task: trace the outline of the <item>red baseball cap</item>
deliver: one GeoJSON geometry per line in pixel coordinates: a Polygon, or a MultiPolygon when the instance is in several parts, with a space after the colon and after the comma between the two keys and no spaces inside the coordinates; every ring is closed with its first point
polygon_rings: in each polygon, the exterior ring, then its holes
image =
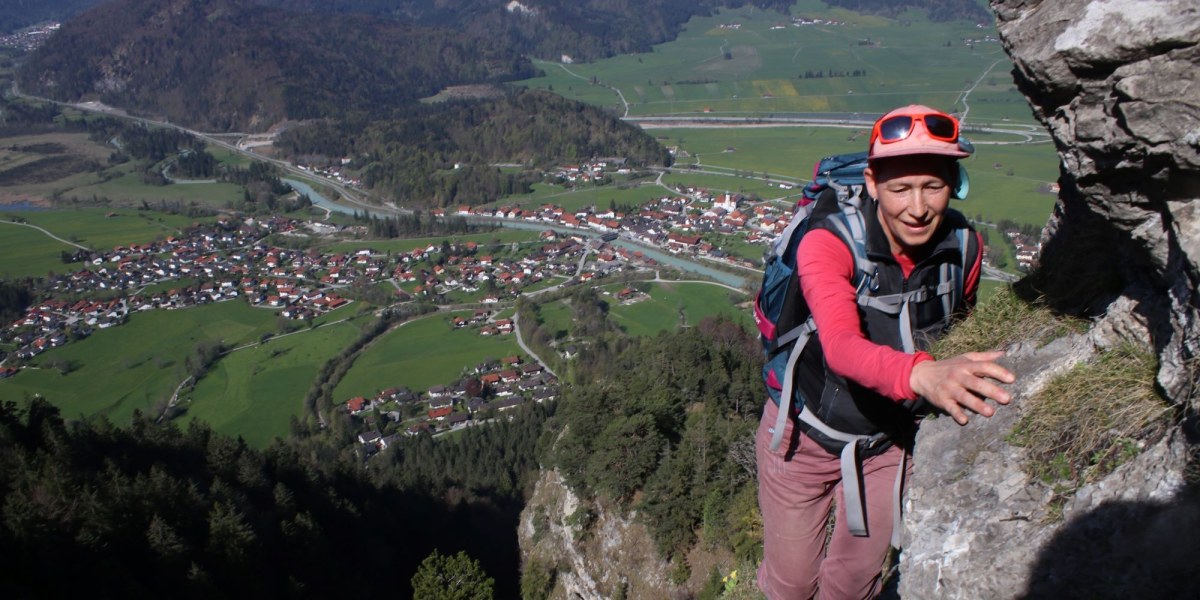
{"type": "Polygon", "coordinates": [[[923,105],[910,105],[892,110],[875,122],[872,131],[868,158],[872,160],[882,158],[920,154],[930,154],[961,158],[970,157],[969,147],[959,143],[959,122],[953,116],[923,105]]]}

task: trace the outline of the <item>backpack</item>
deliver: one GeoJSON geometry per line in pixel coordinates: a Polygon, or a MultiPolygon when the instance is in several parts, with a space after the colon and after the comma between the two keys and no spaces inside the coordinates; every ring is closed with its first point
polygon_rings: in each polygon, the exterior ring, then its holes
{"type": "MultiPolygon", "coordinates": [[[[769,396],[780,407],[769,448],[776,450],[781,443],[786,420],[795,405],[799,422],[844,445],[840,454],[849,530],[856,535],[866,535],[864,508],[858,487],[859,453],[860,448],[877,448],[887,441],[885,433],[839,432],[825,424],[810,410],[797,390],[796,367],[809,340],[817,329],[800,288],[796,260],[797,249],[803,236],[818,223],[827,222],[850,250],[855,264],[855,273],[851,282],[855,287],[859,305],[907,318],[906,306],[916,292],[877,295],[878,287],[871,284],[878,268],[867,256],[866,225],[862,211],[865,188],[864,171],[867,165],[867,152],[824,157],[815,165],[812,183],[806,185],[790,223],[772,245],[766,256],[762,283],[754,301],[754,315],[766,359],[763,374],[769,396]]],[[[954,229],[963,256],[962,264],[940,270],[938,289],[962,298],[967,262],[969,229],[954,229]]],[[[901,335],[905,351],[915,351],[911,332],[902,318],[901,335]]],[[[897,478],[894,518],[899,519],[900,478],[897,478]]],[[[893,529],[894,545],[901,529],[897,526],[893,529]]],[[[952,317],[947,307],[946,320],[952,317]]],[[[905,470],[902,463],[899,475],[905,470]]]]}

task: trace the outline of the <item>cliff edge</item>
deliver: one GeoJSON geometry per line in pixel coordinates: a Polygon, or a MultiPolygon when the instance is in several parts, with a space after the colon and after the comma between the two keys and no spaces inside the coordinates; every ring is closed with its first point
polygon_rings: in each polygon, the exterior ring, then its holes
{"type": "MultiPolygon", "coordinates": [[[[1189,583],[1195,555],[1200,552],[1200,494],[1195,483],[1197,384],[1200,333],[1198,283],[1200,279],[1200,104],[1200,7],[1192,0],[1059,0],[992,0],[1002,39],[1014,62],[1016,83],[1053,137],[1061,159],[1059,200],[1045,231],[1041,271],[1017,287],[1027,299],[1039,298],[1056,312],[1088,318],[1089,329],[1045,344],[1027,343],[1011,348],[1007,360],[1019,377],[1012,406],[961,428],[948,419],[936,419],[923,426],[917,443],[916,470],[906,502],[906,543],[901,562],[900,596],[907,598],[1197,597],[1189,583]],[[1153,360],[1151,379],[1164,407],[1165,425],[1129,445],[1113,470],[1065,489],[1053,478],[1031,473],[1029,444],[1022,443],[1022,427],[1038,417],[1033,401],[1060,377],[1118,348],[1142,347],[1153,360]]],[[[1108,402],[1097,399],[1091,412],[1113,411],[1108,402]]]]}

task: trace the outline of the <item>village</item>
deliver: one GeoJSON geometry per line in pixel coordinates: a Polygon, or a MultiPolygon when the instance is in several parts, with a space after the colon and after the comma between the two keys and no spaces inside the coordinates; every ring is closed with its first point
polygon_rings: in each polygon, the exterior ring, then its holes
{"type": "Polygon", "coordinates": [[[358,396],[348,399],[342,406],[362,431],[357,435],[358,449],[365,458],[393,445],[401,436],[415,436],[425,433],[437,435],[489,422],[529,402],[539,403],[556,400],[560,392],[557,378],[535,362],[526,362],[519,356],[514,355],[474,365],[466,377],[450,384],[433,386],[424,391],[414,391],[402,386],[384,389],[373,397],[358,396]]]}
{"type": "MultiPolygon", "coordinates": [[[[760,262],[729,253],[710,240],[731,238],[766,247],[784,230],[791,218],[790,209],[775,201],[755,201],[740,194],[675,185],[676,194],[654,197],[627,213],[593,206],[572,212],[552,203],[528,209],[515,205],[462,207],[431,210],[433,217],[473,217],[534,223],[544,226],[536,246],[502,258],[480,253],[476,242],[433,244],[406,252],[379,253],[367,243],[354,252],[324,253],[275,247],[265,241],[273,234],[288,236],[363,235],[363,228],[279,217],[237,219],[222,215],[215,224],[194,226],[184,236],[115,248],[106,252],[77,251],[71,258],[81,267],[45,280],[49,299],[30,307],[22,318],[0,330],[0,340],[16,344],[15,358],[25,361],[49,349],[123,322],[131,312],[159,309],[169,310],[239,298],[251,305],[278,310],[282,318],[307,321],[351,303],[345,289],[391,282],[394,303],[421,300],[482,304],[488,308],[553,278],[562,284],[581,283],[626,269],[655,268],[659,263],[639,251],[608,243],[618,237],[674,254],[746,268],[757,268],[760,262]],[[585,266],[580,258],[590,252],[595,253],[585,266]]],[[[573,185],[592,184],[625,167],[621,159],[599,159],[585,164],[562,166],[549,175],[573,185]]],[[[481,336],[511,333],[511,322],[491,319],[486,309],[470,319],[457,318],[454,327],[476,326],[481,336]]],[[[1017,232],[1007,231],[1018,265],[1025,270],[1036,264],[1037,245],[1017,232]]],[[[0,378],[16,374],[9,364],[0,378]]]]}
{"type": "MultiPolygon", "coordinates": [[[[530,287],[588,282],[624,268],[656,266],[653,260],[580,234],[561,237],[550,229],[539,234],[539,243],[499,256],[480,254],[476,242],[432,244],[399,253],[378,253],[366,243],[358,251],[341,253],[293,250],[272,245],[266,240],[273,234],[296,236],[323,224],[278,217],[258,220],[221,217],[216,223],[192,226],[184,235],[142,244],[131,244],[103,252],[79,251],[63,258],[73,265],[67,273],[50,275],[42,282],[48,299],[32,304],[22,317],[0,329],[0,342],[15,344],[16,350],[0,364],[0,379],[18,373],[10,357],[22,362],[95,331],[123,324],[132,313],[151,310],[172,310],[237,299],[255,307],[276,311],[283,319],[307,321],[352,303],[352,291],[380,286],[390,291],[383,304],[423,300],[439,304],[455,303],[479,307],[471,319],[455,318],[452,327],[477,327],[481,336],[513,333],[512,320],[491,318],[498,305],[514,298],[530,287]],[[594,260],[583,265],[582,256],[595,250],[594,260]]],[[[361,235],[363,227],[345,226],[343,233],[361,235]]]]}

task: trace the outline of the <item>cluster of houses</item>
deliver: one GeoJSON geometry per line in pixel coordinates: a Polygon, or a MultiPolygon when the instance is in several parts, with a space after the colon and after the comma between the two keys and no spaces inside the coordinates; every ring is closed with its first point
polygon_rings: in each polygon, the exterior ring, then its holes
{"type": "MultiPolygon", "coordinates": [[[[623,268],[628,264],[640,266],[654,266],[654,261],[640,254],[602,244],[596,249],[595,260],[589,259],[588,272],[578,274],[580,260],[589,246],[585,235],[565,236],[548,229],[539,235],[540,245],[525,248],[518,255],[506,256],[479,254],[476,243],[452,244],[448,248],[432,245],[394,256],[396,263],[391,275],[397,283],[416,284],[411,293],[418,297],[432,297],[457,292],[475,295],[479,303],[487,305],[499,303],[502,299],[518,295],[529,286],[556,277],[573,278],[577,281],[586,281],[610,271],[623,268]],[[432,266],[427,259],[444,250],[432,266]]],[[[360,256],[377,256],[371,248],[358,251],[360,256]]]]}
{"type": "MultiPolygon", "coordinates": [[[[797,16],[792,18],[791,23],[793,27],[814,26],[840,26],[845,25],[845,22],[833,19],[802,16],[797,16]]],[[[774,30],[776,27],[772,27],[774,30]]]]}
{"type": "Polygon", "coordinates": [[[85,337],[95,330],[122,324],[131,313],[157,309],[175,309],[241,298],[251,304],[281,309],[283,316],[302,320],[341,307],[349,302],[329,288],[317,289],[319,274],[333,269],[352,268],[347,257],[313,255],[268,246],[264,241],[268,234],[293,230],[299,223],[288,219],[249,220],[239,223],[224,219],[213,224],[193,226],[184,236],[114,248],[107,252],[80,251],[74,258],[81,266],[67,273],[47,277],[46,286],[53,298],[29,307],[22,317],[0,329],[0,338],[17,344],[16,358],[27,359],[74,339],[85,337]],[[177,281],[180,286],[156,292],[145,292],[147,287],[177,281]],[[69,301],[56,298],[85,296],[93,299],[69,301]],[[115,294],[114,298],[97,300],[96,295],[115,294]]]}
{"type": "Polygon", "coordinates": [[[340,158],[340,166],[332,165],[316,165],[296,164],[299,169],[327,178],[335,180],[344,185],[352,186],[357,188],[361,186],[361,179],[357,177],[353,177],[343,170],[351,164],[352,159],[347,157],[340,158]]]}
{"type": "Polygon", "coordinates": [[[626,159],[609,157],[593,159],[581,164],[569,164],[561,166],[548,172],[546,176],[548,180],[558,182],[570,186],[593,183],[604,183],[606,179],[606,173],[615,173],[619,175],[629,175],[632,171],[626,164],[626,159]]]}
{"type": "MultiPolygon", "coordinates": [[[[740,194],[726,192],[714,194],[703,188],[676,186],[677,194],[652,198],[629,213],[591,207],[569,212],[560,206],[547,204],[534,208],[524,208],[514,205],[479,207],[461,206],[454,210],[434,213],[518,220],[591,231],[602,234],[613,234],[674,253],[708,257],[744,266],[758,266],[751,261],[730,255],[705,239],[707,234],[740,236],[752,243],[767,244],[786,228],[791,213],[769,202],[753,203],[740,194]]],[[[625,252],[620,248],[607,248],[613,258],[635,262],[646,260],[637,253],[625,252]]],[[[608,257],[602,252],[600,256],[601,262],[608,257]]]]}
{"type": "Polygon", "coordinates": [[[15,33],[0,36],[0,47],[16,48],[28,52],[38,48],[54,33],[61,27],[60,23],[54,22],[25,29],[15,33]]]}
{"type": "Polygon", "coordinates": [[[1017,263],[1020,268],[1027,271],[1038,265],[1038,257],[1040,256],[1041,244],[1031,240],[1025,235],[1018,231],[1008,231],[1004,234],[1009,238],[1013,245],[1015,250],[1014,256],[1017,263]]]}
{"type": "Polygon", "coordinates": [[[373,397],[358,396],[347,400],[345,409],[363,428],[357,439],[366,455],[385,449],[402,437],[455,430],[505,413],[529,402],[543,402],[556,400],[560,392],[557,378],[547,372],[536,362],[525,363],[519,355],[475,365],[470,375],[450,385],[434,385],[424,392],[414,391],[406,387],[396,387],[383,390],[373,397]]]}
{"type": "Polygon", "coordinates": [[[491,311],[484,309],[477,309],[471,317],[454,316],[451,320],[452,327],[457,329],[470,328],[476,328],[481,336],[503,335],[512,334],[515,328],[514,322],[510,319],[501,319],[491,320],[491,311]]]}

